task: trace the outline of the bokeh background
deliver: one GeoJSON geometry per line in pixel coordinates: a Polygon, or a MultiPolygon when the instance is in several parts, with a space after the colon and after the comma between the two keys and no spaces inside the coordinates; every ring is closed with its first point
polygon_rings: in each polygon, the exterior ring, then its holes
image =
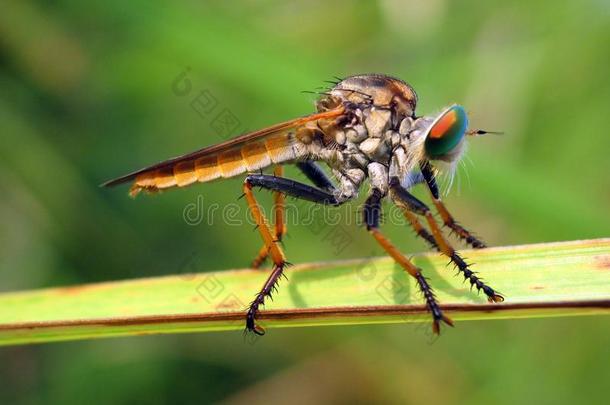
{"type": "MultiPolygon", "coordinates": [[[[184,2],[158,6],[139,0],[98,2],[68,1],[3,1],[0,24],[0,292],[179,273],[187,262],[191,272],[245,267],[259,247],[259,238],[251,229],[220,223],[192,227],[183,221],[183,209],[203,195],[205,203],[233,204],[240,193],[240,179],[164,193],[155,198],[128,199],[125,189],[100,189],[97,184],[124,172],[222,140],[212,124],[213,115],[200,115],[189,105],[199,91],[207,91],[239,121],[232,135],[312,112],[314,96],[307,93],[335,77],[367,72],[387,73],[408,81],[420,93],[419,114],[431,113],[455,101],[467,106],[474,126],[506,133],[472,140],[458,187],[446,198],[456,215],[493,245],[516,244],[610,236],[610,190],[610,78],[610,4],[607,0],[525,1],[301,1],[184,2]],[[183,96],[172,86],[182,73],[192,83],[192,92],[183,96]]],[[[610,323],[608,317],[465,322],[433,343],[413,325],[392,325],[274,329],[252,347],[236,332],[109,339],[0,349],[0,403],[200,403],[217,401],[267,403],[272,401],[443,403],[607,403],[610,356],[610,323]]],[[[292,263],[381,253],[358,225],[350,224],[354,242],[338,254],[305,227],[292,227],[285,245],[292,263]]],[[[387,232],[407,253],[426,249],[403,228],[387,226],[387,232]]]]}

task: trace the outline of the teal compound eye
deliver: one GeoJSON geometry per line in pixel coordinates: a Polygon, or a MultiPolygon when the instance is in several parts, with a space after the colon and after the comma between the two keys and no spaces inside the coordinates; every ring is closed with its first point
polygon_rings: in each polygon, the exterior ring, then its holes
{"type": "Polygon", "coordinates": [[[434,159],[450,153],[459,145],[465,134],[468,126],[468,120],[466,112],[462,106],[457,105],[453,105],[438,116],[431,126],[426,137],[425,144],[425,150],[428,157],[434,159]]]}

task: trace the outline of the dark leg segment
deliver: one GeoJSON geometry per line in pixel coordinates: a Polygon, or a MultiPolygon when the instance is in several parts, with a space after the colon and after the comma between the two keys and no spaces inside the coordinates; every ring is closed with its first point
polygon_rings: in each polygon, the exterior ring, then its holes
{"type": "Polygon", "coordinates": [[[449,257],[470,284],[478,290],[483,290],[490,302],[500,302],[505,301],[503,297],[488,286],[469,269],[467,264],[449,243],[445,239],[429,208],[422,202],[401,186],[397,178],[390,180],[390,191],[392,198],[396,204],[403,208],[406,216],[419,234],[425,239],[434,247],[444,254],[449,257]],[[414,214],[424,216],[432,232],[432,235],[426,231],[416,218],[414,214]]]}
{"type": "Polygon", "coordinates": [[[315,162],[311,161],[305,161],[296,163],[296,165],[306,176],[315,186],[323,190],[330,191],[334,191],[335,187],[334,185],[325,173],[315,162]]]}
{"type": "Polygon", "coordinates": [[[424,297],[427,307],[433,318],[433,330],[435,334],[440,334],[440,321],[444,322],[453,327],[453,322],[443,314],[437,302],[433,292],[426,279],[422,274],[420,269],[417,267],[394,246],[379,230],[379,221],[382,195],[381,191],[377,189],[373,189],[370,196],[366,200],[364,208],[364,219],[367,229],[387,253],[406,271],[417,280],[418,286],[424,297]]]}
{"type": "Polygon", "coordinates": [[[485,243],[473,235],[473,234],[456,222],[441,200],[433,169],[429,162],[426,162],[421,165],[421,172],[431,193],[433,202],[445,225],[454,231],[460,238],[464,240],[474,248],[484,248],[486,247],[485,243]]]}
{"type": "Polygon", "coordinates": [[[338,205],[343,202],[338,201],[332,193],[298,182],[284,178],[261,174],[262,175],[249,175],[246,180],[254,187],[260,187],[274,191],[293,197],[317,203],[328,205],[338,205]]]}
{"type": "Polygon", "coordinates": [[[271,297],[273,292],[277,291],[277,284],[283,273],[285,264],[274,266],[273,270],[260,291],[250,305],[249,309],[246,316],[246,330],[251,331],[258,335],[264,335],[265,331],[261,326],[257,325],[255,319],[259,310],[259,306],[264,305],[264,301],[266,297],[271,297]]]}

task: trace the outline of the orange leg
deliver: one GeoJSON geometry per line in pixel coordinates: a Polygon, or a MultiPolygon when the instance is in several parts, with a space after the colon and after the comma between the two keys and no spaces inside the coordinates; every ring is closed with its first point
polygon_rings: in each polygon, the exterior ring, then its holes
{"type": "Polygon", "coordinates": [[[486,244],[475,236],[469,231],[460,225],[452,216],[447,209],[442,201],[438,198],[433,198],[433,202],[442,219],[444,224],[457,234],[458,237],[464,240],[474,248],[485,248],[486,244]]]}
{"type": "MultiPolygon", "coordinates": [[[[251,304],[247,314],[246,323],[246,329],[262,335],[265,331],[255,323],[255,319],[258,313],[259,306],[264,305],[265,298],[271,296],[272,292],[276,290],[277,283],[283,272],[286,262],[284,254],[277,239],[271,230],[251,190],[256,186],[281,193],[286,195],[316,203],[330,205],[339,205],[345,201],[339,199],[331,192],[281,177],[261,174],[257,175],[251,173],[244,182],[244,195],[257,225],[267,251],[274,263],[274,269],[259,293],[251,304]]],[[[283,197],[282,200],[281,209],[275,212],[283,216],[283,197]]],[[[276,231],[284,228],[276,226],[276,231]]]]}
{"type": "Polygon", "coordinates": [[[429,208],[406,190],[400,186],[398,181],[391,182],[391,194],[393,199],[403,210],[404,214],[418,234],[428,241],[432,246],[448,257],[458,268],[471,285],[484,292],[487,296],[490,302],[500,302],[505,301],[503,297],[488,286],[469,269],[467,264],[449,243],[443,235],[440,227],[436,221],[429,208]],[[425,218],[432,233],[427,232],[423,226],[419,221],[416,215],[420,215],[425,218]]]}
{"type": "MultiPolygon", "coordinates": [[[[265,298],[271,296],[272,292],[276,290],[278,280],[283,274],[283,270],[287,263],[277,237],[270,228],[252,192],[253,187],[258,186],[262,188],[277,192],[282,194],[280,207],[275,212],[278,217],[283,217],[284,213],[283,196],[286,195],[316,203],[330,205],[339,205],[346,200],[340,200],[331,192],[281,177],[261,174],[251,174],[244,180],[244,195],[255,220],[264,243],[265,248],[274,263],[274,268],[264,285],[251,304],[246,317],[246,330],[259,334],[264,334],[264,329],[256,324],[256,317],[260,306],[264,304],[265,298]]],[[[284,227],[283,221],[275,226],[275,232],[283,231],[284,227]]]]}
{"type": "Polygon", "coordinates": [[[427,279],[422,275],[421,270],[417,267],[394,246],[379,230],[380,203],[382,196],[381,192],[377,189],[373,189],[371,194],[365,203],[364,212],[364,219],[368,230],[380,245],[407,273],[416,279],[420,290],[424,297],[427,307],[433,318],[433,331],[436,335],[440,333],[440,321],[444,322],[449,325],[454,326],[452,320],[443,314],[437,302],[432,289],[428,283],[427,279]]]}
{"type": "Polygon", "coordinates": [[[243,191],[250,210],[256,223],[264,243],[264,247],[273,261],[274,267],[272,272],[250,306],[246,319],[246,329],[260,335],[265,333],[263,328],[256,324],[255,320],[261,305],[264,305],[264,300],[276,289],[276,285],[283,272],[286,262],[285,255],[278,242],[272,233],[266,220],[256,200],[252,191],[252,186],[247,178],[243,187],[243,191]]]}
{"type": "Polygon", "coordinates": [[[405,209],[403,212],[406,218],[409,222],[413,229],[415,230],[416,234],[428,242],[433,248],[438,249],[434,238],[420,222],[417,217],[417,215],[410,211],[405,209]]]}
{"type": "MultiPolygon", "coordinates": [[[[285,194],[278,192],[273,192],[274,204],[274,226],[275,238],[277,241],[281,241],[287,230],[285,222],[285,194]]],[[[267,258],[269,254],[269,250],[267,245],[264,243],[256,257],[251,264],[251,268],[259,268],[267,258]]],[[[283,166],[277,165],[274,170],[274,175],[277,177],[283,177],[284,171],[283,166]]]]}
{"type": "Polygon", "coordinates": [[[464,240],[474,248],[485,248],[486,244],[475,236],[469,231],[463,227],[455,220],[441,200],[434,172],[434,170],[429,162],[426,162],[421,165],[421,172],[430,192],[434,204],[442,219],[444,224],[452,230],[460,238],[464,240]]]}

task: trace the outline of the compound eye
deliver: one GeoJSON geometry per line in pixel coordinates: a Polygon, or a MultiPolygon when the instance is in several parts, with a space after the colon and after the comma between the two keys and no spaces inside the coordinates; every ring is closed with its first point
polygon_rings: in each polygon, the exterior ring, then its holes
{"type": "Polygon", "coordinates": [[[436,158],[448,154],[459,145],[465,134],[468,126],[468,121],[466,112],[462,106],[457,105],[453,105],[438,116],[431,126],[425,140],[425,148],[427,155],[431,158],[436,158]]]}

